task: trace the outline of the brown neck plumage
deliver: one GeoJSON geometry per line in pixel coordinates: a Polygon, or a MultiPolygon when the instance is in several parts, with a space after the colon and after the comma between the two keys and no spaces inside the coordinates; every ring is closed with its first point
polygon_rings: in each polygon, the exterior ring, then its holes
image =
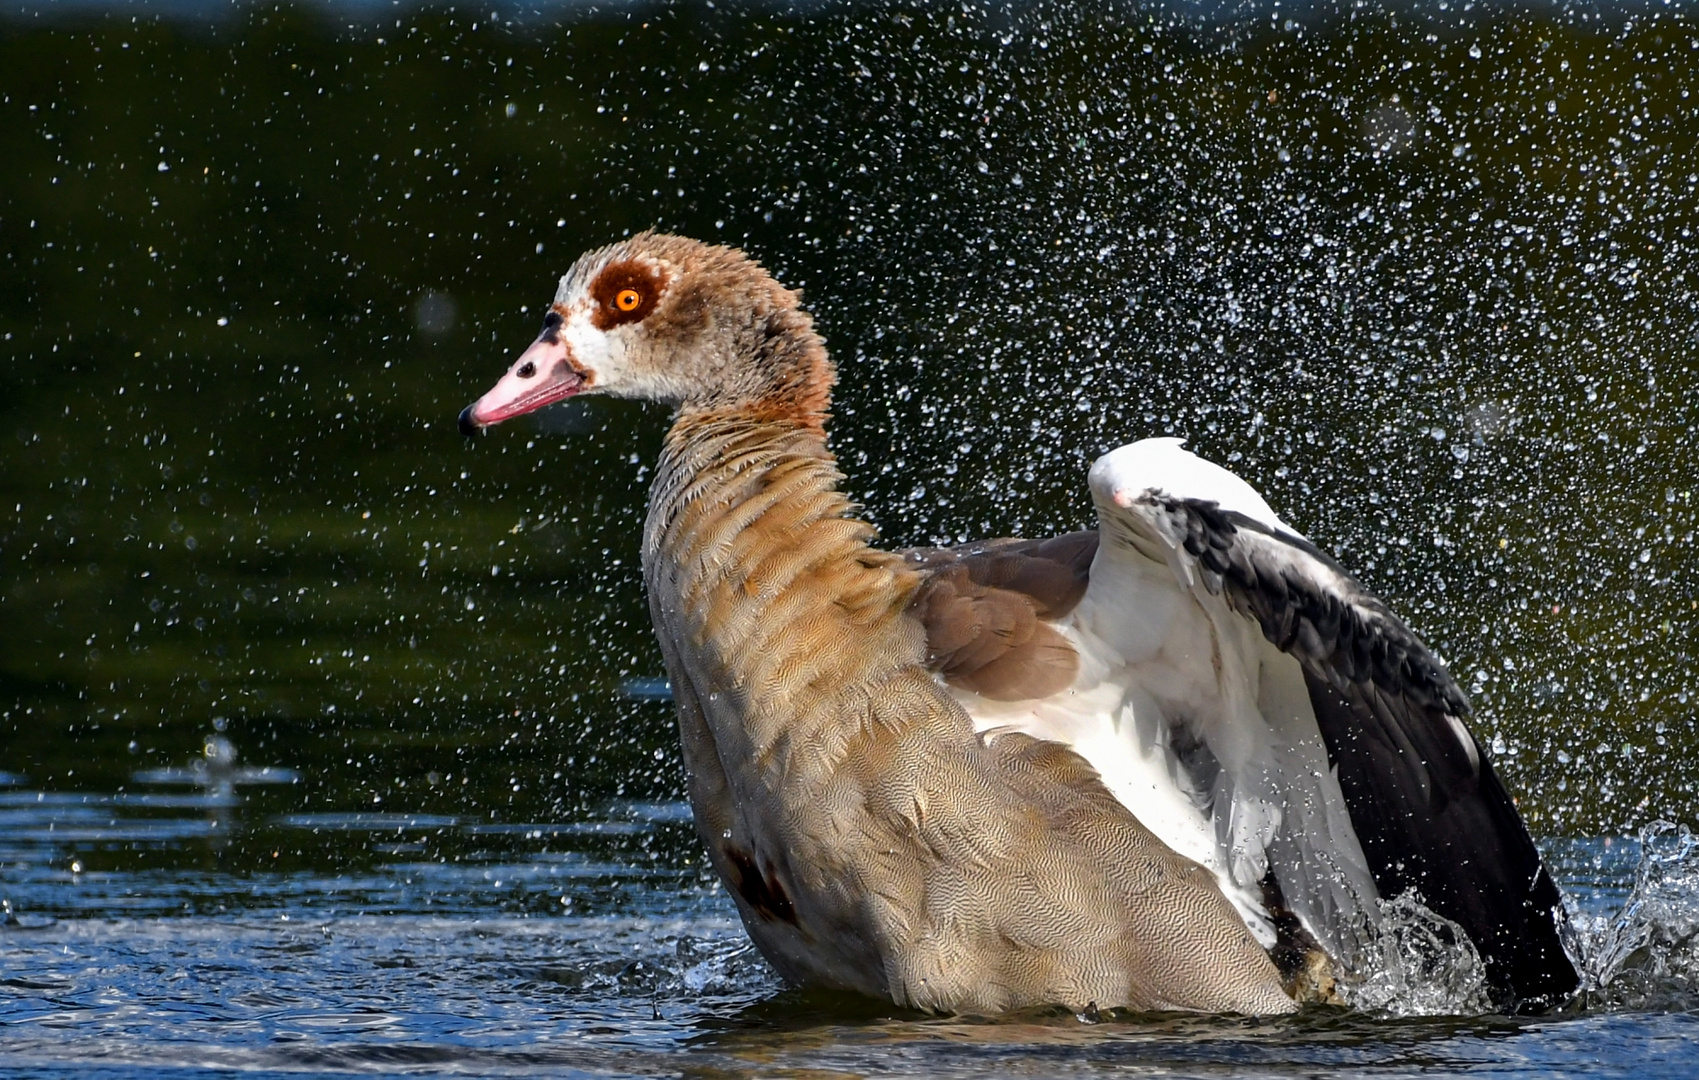
{"type": "MultiPolygon", "coordinates": [[[[751,421],[791,421],[816,433],[822,441],[837,373],[808,315],[794,306],[784,306],[772,311],[749,330],[750,339],[743,343],[738,360],[747,380],[736,406],[751,421]]],[[[688,420],[688,405],[679,418],[681,424],[688,420]]],[[[708,411],[724,411],[724,405],[714,405],[708,411]]]]}
{"type": "Polygon", "coordinates": [[[685,405],[667,435],[651,494],[644,549],[644,570],[651,611],[683,714],[700,711],[722,758],[764,762],[775,747],[796,745],[846,722],[837,698],[878,682],[890,669],[919,662],[925,645],[917,624],[902,615],[916,582],[900,558],[870,547],[876,533],[837,487],[842,478],[823,436],[832,368],[811,332],[770,339],[767,391],[734,405],[685,405]]]}

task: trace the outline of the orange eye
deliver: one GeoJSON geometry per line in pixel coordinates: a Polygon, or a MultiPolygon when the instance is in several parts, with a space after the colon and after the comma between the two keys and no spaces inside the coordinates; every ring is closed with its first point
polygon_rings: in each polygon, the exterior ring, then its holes
{"type": "Polygon", "coordinates": [[[636,310],[641,305],[641,295],[637,290],[628,288],[620,291],[615,298],[614,304],[621,312],[630,312],[636,310]]]}

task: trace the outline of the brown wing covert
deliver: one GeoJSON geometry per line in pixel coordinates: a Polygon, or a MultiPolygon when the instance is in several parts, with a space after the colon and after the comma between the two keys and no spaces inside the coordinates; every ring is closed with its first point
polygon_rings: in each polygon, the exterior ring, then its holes
{"type": "Polygon", "coordinates": [[[1068,688],[1078,671],[1078,656],[1068,641],[1049,623],[1068,614],[1084,594],[1097,542],[1095,530],[1040,541],[1000,540],[954,548],[914,549],[903,554],[925,576],[909,607],[926,629],[929,665],[955,687],[1001,701],[1041,698],[1068,688]]]}

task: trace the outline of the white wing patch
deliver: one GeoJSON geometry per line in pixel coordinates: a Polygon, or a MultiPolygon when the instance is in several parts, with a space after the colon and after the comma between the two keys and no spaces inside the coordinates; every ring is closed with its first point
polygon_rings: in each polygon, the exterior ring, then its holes
{"type": "Polygon", "coordinates": [[[1100,519],[1100,542],[1086,594],[1057,628],[1080,653],[1080,671],[1071,689],[1043,700],[998,703],[954,690],[981,730],[1008,728],[1070,745],[1095,767],[1112,793],[1169,847],[1209,869],[1265,947],[1275,943],[1260,884],[1272,868],[1287,906],[1330,953],[1351,966],[1374,914],[1375,885],[1327,757],[1299,662],[1269,643],[1254,620],[1233,611],[1203,584],[1206,572],[1141,500],[1150,493],[1212,501],[1285,534],[1298,536],[1243,479],[1184,450],[1179,439],[1152,439],[1126,446],[1102,457],[1091,467],[1090,482],[1100,519]]]}

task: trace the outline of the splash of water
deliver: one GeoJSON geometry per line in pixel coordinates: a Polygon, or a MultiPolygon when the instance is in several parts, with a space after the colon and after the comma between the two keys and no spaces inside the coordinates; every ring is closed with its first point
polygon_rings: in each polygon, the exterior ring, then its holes
{"type": "Polygon", "coordinates": [[[1619,910],[1611,915],[1571,916],[1577,930],[1577,952],[1583,980],[1583,1001],[1594,1008],[1692,1008],[1699,985],[1699,840],[1687,826],[1658,821],[1644,827],[1639,834],[1640,855],[1631,892],[1619,910]]]}
{"type": "MultiPolygon", "coordinates": [[[[1699,839],[1688,826],[1658,821],[1641,829],[1632,883],[1619,905],[1587,911],[1566,893],[1571,932],[1565,944],[1581,975],[1581,992],[1560,1011],[1610,1011],[1644,1009],[1690,1009],[1699,1003],[1699,839]]],[[[1472,944],[1456,925],[1424,908],[1411,894],[1380,904],[1380,925],[1363,939],[1367,942],[1353,978],[1341,983],[1341,993],[1353,1009],[1394,1017],[1482,1014],[1491,1011],[1483,964],[1472,944]]],[[[1621,880],[1606,867],[1604,876],[1621,880]]]]}
{"type": "Polygon", "coordinates": [[[1368,935],[1362,961],[1350,979],[1341,981],[1340,990],[1347,1004],[1354,1009],[1393,1017],[1477,1015],[1491,1010],[1483,963],[1471,940],[1457,924],[1424,907],[1414,893],[1408,892],[1391,900],[1378,900],[1379,916],[1377,928],[1368,935]]]}
{"type": "Polygon", "coordinates": [[[684,934],[673,941],[671,950],[661,949],[619,966],[605,965],[598,978],[593,975],[585,983],[599,982],[627,993],[637,993],[657,1000],[738,994],[770,983],[774,989],[782,985],[746,937],[705,938],[684,934]]]}

